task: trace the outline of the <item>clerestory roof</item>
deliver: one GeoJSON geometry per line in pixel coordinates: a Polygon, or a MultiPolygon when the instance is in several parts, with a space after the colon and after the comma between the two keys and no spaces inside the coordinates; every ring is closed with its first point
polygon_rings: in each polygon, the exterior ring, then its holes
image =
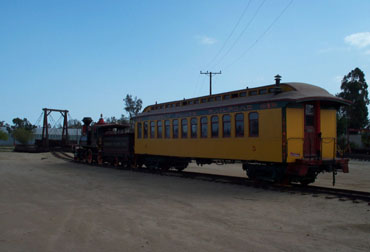
{"type": "Polygon", "coordinates": [[[278,89],[276,85],[263,86],[256,88],[239,90],[206,96],[169,102],[151,105],[146,107],[137,117],[167,113],[173,113],[211,108],[245,104],[264,103],[283,101],[291,103],[299,103],[313,101],[326,101],[336,106],[345,105],[349,105],[351,102],[332,95],[329,92],[322,88],[311,84],[295,82],[290,82],[288,83],[281,83],[278,89]],[[220,101],[215,99],[220,96],[220,101]],[[206,102],[201,102],[202,100],[206,100],[206,102]],[[245,96],[241,96],[242,92],[245,96]],[[208,100],[213,99],[213,102],[208,100]],[[198,101],[196,104],[193,102],[198,101]],[[236,98],[231,98],[233,96],[236,98]]]}

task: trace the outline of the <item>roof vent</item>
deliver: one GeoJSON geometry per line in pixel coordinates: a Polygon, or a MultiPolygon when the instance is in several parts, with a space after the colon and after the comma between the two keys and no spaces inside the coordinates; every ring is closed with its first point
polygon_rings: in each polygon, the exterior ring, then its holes
{"type": "Polygon", "coordinates": [[[281,77],[278,73],[275,77],[275,83],[278,88],[280,85],[281,77]]]}
{"type": "Polygon", "coordinates": [[[273,88],[273,92],[275,95],[281,93],[282,91],[282,90],[280,86],[281,77],[278,73],[275,77],[275,87],[273,88]]]}

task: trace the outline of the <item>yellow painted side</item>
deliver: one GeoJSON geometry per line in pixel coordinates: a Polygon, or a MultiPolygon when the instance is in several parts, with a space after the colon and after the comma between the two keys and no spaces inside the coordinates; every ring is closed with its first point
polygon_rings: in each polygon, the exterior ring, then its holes
{"type": "Polygon", "coordinates": [[[304,108],[286,108],[286,121],[287,143],[287,162],[293,162],[297,159],[303,158],[303,154],[304,132],[304,108]]]}
{"type": "Polygon", "coordinates": [[[325,159],[332,159],[335,157],[336,139],[336,110],[332,109],[333,110],[325,109],[321,109],[320,118],[321,124],[320,124],[322,136],[322,158],[325,159]]]}
{"type": "Polygon", "coordinates": [[[210,134],[211,130],[211,115],[207,116],[208,122],[208,138],[200,138],[200,126],[199,121],[200,117],[196,117],[198,120],[198,138],[190,138],[190,117],[188,117],[188,138],[184,139],[181,138],[181,118],[177,118],[179,121],[179,138],[175,139],[172,138],[172,119],[171,122],[171,139],[157,138],[136,139],[135,146],[135,153],[140,154],[160,155],[182,157],[203,158],[224,159],[247,160],[254,160],[270,162],[282,162],[282,136],[281,138],[282,129],[281,108],[271,109],[244,112],[244,137],[235,137],[235,113],[228,113],[231,117],[231,137],[227,138],[222,138],[222,115],[219,115],[219,138],[212,138],[210,134]],[[248,114],[252,112],[258,112],[259,116],[259,137],[249,137],[249,129],[248,114]]]}

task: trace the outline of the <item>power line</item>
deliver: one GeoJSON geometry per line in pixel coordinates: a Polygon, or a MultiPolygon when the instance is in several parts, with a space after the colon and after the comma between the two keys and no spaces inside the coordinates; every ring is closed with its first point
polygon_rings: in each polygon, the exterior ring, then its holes
{"type": "Polygon", "coordinates": [[[200,74],[197,79],[196,84],[194,89],[194,93],[193,96],[196,96],[198,91],[200,78],[200,74]]]}
{"type": "Polygon", "coordinates": [[[239,24],[243,18],[252,0],[249,0],[248,4],[247,4],[242,13],[237,22],[234,26],[231,32],[227,38],[224,42],[222,46],[215,56],[212,59],[207,65],[207,67],[213,63],[221,53],[230,39],[234,33],[239,24]]]}
{"type": "MultiPolygon", "coordinates": [[[[204,87],[205,79],[203,78],[200,84],[198,89],[197,90],[197,95],[202,92],[202,88],[204,87]]],[[[199,76],[200,78],[200,75],[199,76]]]]}
{"type": "Polygon", "coordinates": [[[225,68],[229,68],[230,66],[234,64],[246,55],[246,53],[254,47],[267,33],[280,18],[290,6],[293,2],[295,0],[291,0],[286,6],[273,21],[267,28],[252,44],[252,45],[247,48],[239,57],[230,64],[225,67],[225,68]]]}
{"type": "Polygon", "coordinates": [[[235,46],[237,43],[241,38],[246,31],[254,20],[262,7],[266,1],[267,0],[263,0],[254,13],[252,17],[242,31],[234,42],[231,46],[226,52],[218,61],[217,63],[212,66],[212,68],[213,68],[218,65],[219,65],[222,60],[226,57],[235,46]]]}

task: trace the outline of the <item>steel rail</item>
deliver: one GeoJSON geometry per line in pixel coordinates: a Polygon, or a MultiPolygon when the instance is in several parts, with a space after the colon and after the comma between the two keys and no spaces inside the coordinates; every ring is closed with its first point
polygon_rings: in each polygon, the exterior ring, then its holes
{"type": "MultiPolygon", "coordinates": [[[[310,194],[314,197],[321,195],[325,196],[325,198],[330,199],[336,198],[342,201],[350,200],[354,203],[367,202],[370,207],[370,192],[366,192],[346,189],[334,188],[310,185],[312,186],[304,186],[296,184],[275,184],[264,181],[257,181],[249,179],[246,177],[241,177],[222,175],[197,172],[168,170],[164,171],[159,169],[135,168],[127,168],[119,167],[120,169],[127,170],[134,172],[146,173],[163,176],[169,176],[186,178],[212,182],[239,185],[275,191],[285,192],[294,194],[296,193],[300,193],[304,195],[310,194]]],[[[53,151],[52,153],[55,157],[70,161],[74,161],[72,157],[65,153],[60,151],[53,151]]],[[[114,168],[116,166],[105,164],[101,165],[93,164],[93,166],[114,168]]],[[[75,162],[81,164],[85,164],[87,163],[75,162]]]]}

